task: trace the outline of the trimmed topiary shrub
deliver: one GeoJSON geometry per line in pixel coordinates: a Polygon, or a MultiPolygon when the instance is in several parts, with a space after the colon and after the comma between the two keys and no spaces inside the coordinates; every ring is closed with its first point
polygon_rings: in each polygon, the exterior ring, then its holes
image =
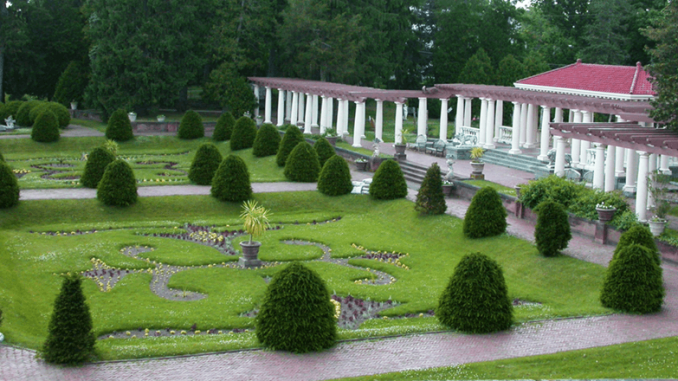
{"type": "Polygon", "coordinates": [[[177,131],[177,137],[180,139],[195,139],[204,137],[204,128],[201,116],[196,112],[192,110],[188,110],[184,115],[181,120],[180,124],[177,131]]]}
{"type": "Polygon", "coordinates": [[[296,262],[290,264],[276,274],[268,285],[262,306],[256,318],[256,334],[259,341],[271,349],[302,353],[322,350],[333,346],[336,340],[337,332],[337,319],[335,315],[335,308],[330,299],[330,295],[324,282],[316,272],[307,268],[300,263],[296,262]]]}
{"type": "Polygon", "coordinates": [[[496,261],[480,253],[473,253],[464,256],[456,267],[454,273],[439,300],[439,304],[435,314],[441,324],[460,331],[472,333],[486,333],[499,331],[507,329],[511,326],[513,315],[512,303],[508,296],[508,292],[501,267],[496,261]]]}
{"type": "Polygon", "coordinates": [[[59,124],[59,128],[66,128],[70,123],[70,114],[67,108],[60,104],[55,102],[42,102],[36,106],[32,108],[29,114],[29,118],[32,125],[39,114],[47,110],[52,111],[57,117],[59,124]]]}
{"type": "Polygon", "coordinates": [[[506,218],[507,214],[500,197],[496,190],[490,187],[482,187],[475,195],[465,215],[463,227],[464,235],[470,238],[480,238],[494,236],[504,233],[507,226],[506,218]]]}
{"type": "Polygon", "coordinates": [[[116,156],[108,150],[102,147],[98,147],[93,149],[88,156],[84,171],[82,177],[80,178],[80,182],[84,187],[93,188],[97,188],[104,174],[106,168],[111,162],[115,161],[116,156]]]}
{"type": "Polygon", "coordinates": [[[136,181],[133,170],[128,163],[121,159],[117,159],[108,165],[105,170],[104,174],[97,188],[97,198],[106,205],[113,206],[128,206],[134,204],[138,199],[136,181]]]}
{"type": "Polygon", "coordinates": [[[350,171],[348,164],[344,158],[338,155],[334,155],[328,160],[322,168],[318,181],[318,190],[325,195],[334,196],[344,195],[350,193],[353,188],[350,171]]]}
{"type": "Polygon", "coordinates": [[[650,250],[653,255],[652,255],[658,265],[661,265],[661,254],[659,251],[654,238],[652,234],[648,228],[642,225],[635,225],[622,234],[616,247],[612,258],[613,262],[617,258],[620,251],[626,247],[635,244],[641,245],[650,250]]]}
{"type": "Polygon", "coordinates": [[[568,242],[572,237],[568,216],[563,206],[554,201],[548,199],[540,204],[535,209],[538,216],[534,234],[538,251],[544,256],[551,257],[556,255],[568,246],[568,242]]]}
{"type": "Polygon", "coordinates": [[[89,80],[90,69],[88,64],[85,62],[71,61],[59,78],[56,87],[53,100],[67,107],[72,101],[81,102],[89,80]]]}
{"type": "Polygon", "coordinates": [[[382,162],[375,174],[372,182],[369,188],[369,193],[374,199],[388,200],[407,197],[407,185],[399,165],[395,160],[387,160],[382,162]]]}
{"type": "Polygon", "coordinates": [[[0,160],[0,209],[9,208],[18,204],[20,190],[17,179],[11,168],[4,160],[0,160]]]}
{"type": "Polygon", "coordinates": [[[253,155],[257,157],[262,157],[276,155],[280,145],[281,137],[279,132],[276,127],[271,124],[263,124],[257,133],[256,138],[253,144],[253,155]]]}
{"type": "Polygon", "coordinates": [[[316,141],[313,147],[317,154],[321,168],[324,167],[326,161],[330,158],[336,154],[334,147],[328,142],[326,138],[322,137],[316,141]]]}
{"type": "Polygon", "coordinates": [[[284,170],[284,175],[288,180],[296,182],[317,182],[320,171],[320,167],[317,154],[309,144],[305,142],[299,144],[293,149],[288,158],[284,170]]]}
{"type": "Polygon", "coordinates": [[[252,198],[252,190],[250,180],[250,176],[246,165],[242,158],[234,155],[228,155],[222,162],[216,172],[212,181],[211,194],[214,197],[222,201],[241,202],[252,198]]]}
{"type": "Polygon", "coordinates": [[[213,144],[209,143],[205,143],[200,146],[196,153],[188,174],[188,178],[195,183],[199,185],[211,185],[215,173],[219,167],[223,159],[223,158],[217,147],[213,144]]]}
{"type": "Polygon", "coordinates": [[[250,148],[252,148],[255,138],[256,140],[257,132],[256,123],[250,118],[246,116],[242,116],[236,122],[230,140],[230,147],[232,151],[250,148]]]}
{"type": "Polygon", "coordinates": [[[105,134],[106,138],[109,139],[121,142],[131,140],[134,136],[130,120],[127,113],[123,109],[118,109],[112,113],[108,120],[107,126],[105,134]]]}
{"type": "Polygon", "coordinates": [[[94,352],[96,339],[92,331],[93,326],[89,308],[86,303],[81,284],[81,276],[68,274],[62,283],[61,290],[54,303],[54,307],[49,325],[49,334],[42,348],[42,356],[47,363],[75,365],[87,361],[94,352]]]}
{"type": "Polygon", "coordinates": [[[531,181],[526,185],[522,185],[521,190],[520,200],[527,208],[534,209],[543,201],[550,199],[564,206],[566,209],[578,198],[579,194],[585,190],[584,186],[554,175],[553,175],[533,181],[531,181]]]}
{"type": "Polygon", "coordinates": [[[427,171],[416,198],[415,210],[423,214],[443,214],[447,208],[442,188],[442,181],[440,168],[437,163],[433,163],[427,171]]]}
{"type": "Polygon", "coordinates": [[[43,104],[43,102],[36,100],[25,102],[21,105],[17,111],[17,114],[15,118],[17,124],[24,127],[28,127],[32,126],[33,122],[30,117],[31,110],[43,104]]]}
{"type": "Polygon", "coordinates": [[[60,136],[57,117],[49,110],[44,110],[36,119],[31,132],[31,137],[34,141],[41,142],[54,142],[58,140],[60,136]]]}
{"type": "Polygon", "coordinates": [[[298,144],[305,141],[302,133],[297,126],[290,125],[286,125],[285,133],[282,138],[276,159],[277,164],[279,167],[283,167],[286,165],[286,161],[289,155],[296,146],[298,144]]]}
{"type": "Polygon", "coordinates": [[[611,262],[606,274],[601,295],[601,301],[603,306],[617,310],[634,313],[648,313],[660,311],[665,293],[662,276],[662,270],[655,260],[656,255],[649,249],[639,244],[632,244],[620,250],[616,258],[611,262]]]}
{"type": "Polygon", "coordinates": [[[216,141],[225,141],[231,139],[232,132],[236,121],[232,114],[230,112],[226,112],[221,115],[217,121],[213,134],[213,139],[216,141]]]}
{"type": "Polygon", "coordinates": [[[3,108],[2,120],[4,123],[4,120],[10,116],[12,116],[14,120],[17,120],[17,116],[19,108],[26,102],[22,101],[10,101],[5,104],[3,108]]]}
{"type": "Polygon", "coordinates": [[[5,160],[2,154],[0,152],[0,160],[1,162],[5,162],[5,160]]]}

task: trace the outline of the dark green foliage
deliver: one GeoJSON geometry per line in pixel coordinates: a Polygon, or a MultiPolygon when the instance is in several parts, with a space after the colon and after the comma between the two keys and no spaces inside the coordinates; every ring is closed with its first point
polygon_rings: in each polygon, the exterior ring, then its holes
{"type": "Polygon", "coordinates": [[[507,213],[502,203],[500,196],[494,188],[488,187],[483,187],[474,196],[464,218],[463,231],[466,236],[470,238],[479,238],[495,236],[505,232],[507,225],[506,219],[507,213]]]}
{"type": "Polygon", "coordinates": [[[54,307],[49,325],[49,333],[42,349],[42,356],[47,363],[75,365],[85,362],[93,353],[96,339],[92,331],[93,326],[88,305],[87,306],[81,285],[82,279],[79,275],[70,274],[63,279],[61,290],[54,303],[54,307]]]}
{"type": "Polygon", "coordinates": [[[89,79],[89,65],[76,61],[71,61],[59,78],[53,97],[54,101],[68,107],[71,102],[82,102],[85,89],[87,86],[89,79]]]}
{"type": "Polygon", "coordinates": [[[48,109],[56,115],[59,122],[59,127],[63,129],[67,127],[70,123],[71,118],[68,109],[60,103],[53,102],[49,102],[47,105],[48,109]]]}
{"type": "Polygon", "coordinates": [[[34,141],[41,142],[54,142],[58,140],[60,136],[59,129],[58,120],[54,113],[49,110],[44,110],[36,119],[31,132],[31,137],[34,141]]]}
{"type": "Polygon", "coordinates": [[[373,181],[369,189],[369,193],[373,198],[383,200],[388,200],[400,198],[404,198],[407,194],[407,185],[399,165],[395,160],[387,160],[381,163],[374,176],[373,181]]]}
{"type": "Polygon", "coordinates": [[[103,176],[97,188],[97,199],[109,206],[128,206],[134,204],[138,199],[136,181],[133,170],[128,163],[123,160],[119,159],[109,164],[106,168],[103,176]]]}
{"type": "Polygon", "coordinates": [[[322,168],[327,160],[336,154],[334,147],[328,142],[326,138],[322,137],[316,141],[313,147],[318,155],[320,166],[322,168]]]}
{"type": "Polygon", "coordinates": [[[538,214],[537,223],[535,229],[535,239],[538,251],[544,256],[549,257],[554,256],[567,247],[569,241],[572,237],[569,223],[568,216],[563,206],[551,200],[547,200],[539,204],[535,210],[538,214]]]}
{"type": "Polygon", "coordinates": [[[648,313],[660,311],[665,293],[662,275],[662,270],[655,260],[656,255],[649,249],[639,244],[633,244],[623,248],[611,263],[607,271],[601,295],[602,306],[626,312],[639,313],[648,313]]]}
{"type": "Polygon", "coordinates": [[[292,151],[287,159],[284,171],[284,175],[288,180],[296,182],[317,182],[320,172],[320,166],[317,153],[315,151],[308,143],[304,142],[297,145],[292,151]]]}
{"type": "Polygon", "coordinates": [[[17,111],[17,114],[15,118],[18,125],[25,127],[29,127],[32,126],[33,122],[30,118],[30,113],[32,109],[42,104],[43,102],[37,100],[34,100],[23,103],[17,111]]]}
{"type": "Polygon", "coordinates": [[[276,127],[271,124],[263,124],[257,133],[256,138],[253,144],[253,155],[257,157],[262,157],[276,155],[280,145],[281,137],[279,132],[276,127]]]}
{"type": "Polygon", "coordinates": [[[235,151],[243,149],[252,148],[257,135],[256,123],[250,118],[246,116],[241,116],[236,122],[230,140],[230,147],[232,151],[235,151]]]}
{"type": "Polygon", "coordinates": [[[518,80],[525,78],[525,72],[524,65],[519,61],[511,54],[509,54],[502,59],[499,63],[498,68],[496,75],[496,85],[502,86],[513,87],[513,83],[514,83],[518,80]]]}
{"type": "Polygon", "coordinates": [[[447,208],[442,188],[442,181],[440,168],[437,163],[433,163],[427,172],[417,195],[415,208],[419,213],[428,214],[443,214],[447,208]]]}
{"type": "Polygon", "coordinates": [[[201,116],[196,112],[192,110],[188,110],[184,115],[181,120],[179,127],[177,131],[177,137],[180,139],[195,139],[204,137],[204,128],[201,116]]]}
{"type": "Polygon", "coordinates": [[[127,141],[134,138],[134,136],[130,120],[127,113],[123,109],[118,109],[109,117],[105,135],[109,139],[122,142],[123,141],[127,141]]]}
{"type": "Polygon", "coordinates": [[[435,314],[441,324],[463,332],[476,333],[486,333],[499,331],[507,329],[511,326],[513,312],[502,270],[496,261],[480,253],[472,253],[464,256],[456,267],[454,273],[439,300],[439,304],[435,314]]]}
{"type": "Polygon", "coordinates": [[[212,181],[211,194],[214,197],[222,201],[241,202],[252,198],[252,191],[249,172],[245,163],[240,157],[233,155],[228,155],[222,162],[216,172],[212,181]]]}
{"type": "Polygon", "coordinates": [[[2,154],[0,152],[0,162],[5,162],[5,160],[2,154]]]}
{"type": "Polygon", "coordinates": [[[648,228],[642,225],[635,225],[622,234],[615,249],[612,260],[615,260],[618,256],[620,251],[633,244],[637,244],[646,248],[651,252],[653,257],[658,265],[661,265],[661,255],[656,244],[654,237],[648,228]]]}
{"type": "Polygon", "coordinates": [[[546,199],[550,199],[562,205],[567,209],[578,197],[580,193],[584,190],[584,186],[575,183],[557,176],[553,175],[535,181],[531,181],[526,185],[521,188],[520,201],[528,208],[533,209],[546,199]]]}
{"type": "Polygon", "coordinates": [[[475,54],[469,58],[461,72],[457,82],[471,84],[479,84],[491,85],[494,81],[495,75],[491,60],[483,48],[479,48],[475,54]]]}
{"type": "Polygon", "coordinates": [[[4,160],[0,160],[0,208],[9,208],[18,204],[20,190],[17,179],[11,168],[4,160]]]}
{"type": "Polygon", "coordinates": [[[581,190],[576,198],[570,203],[569,211],[577,216],[591,220],[598,220],[598,215],[596,211],[596,205],[603,203],[607,205],[613,206],[618,210],[615,212],[614,221],[621,217],[623,213],[630,209],[626,200],[620,191],[606,192],[586,188],[581,190]]]}
{"type": "Polygon", "coordinates": [[[230,139],[235,123],[235,119],[230,112],[226,112],[221,115],[217,121],[213,134],[213,139],[216,141],[225,141],[230,139]]]}
{"type": "Polygon", "coordinates": [[[216,146],[210,143],[206,143],[201,145],[197,151],[189,171],[188,178],[195,183],[199,185],[211,185],[215,173],[219,167],[223,159],[221,154],[216,146]]]}
{"type": "Polygon", "coordinates": [[[323,350],[334,345],[337,334],[337,329],[334,306],[330,300],[330,295],[324,282],[316,272],[307,268],[300,263],[293,262],[275,275],[267,289],[261,309],[256,318],[256,334],[259,341],[271,349],[288,351],[299,353],[323,350]]]}
{"type": "Polygon", "coordinates": [[[280,167],[284,167],[287,159],[289,155],[296,146],[298,144],[305,141],[302,133],[298,127],[290,125],[286,125],[285,133],[282,138],[276,159],[277,165],[280,167]]]}
{"type": "Polygon", "coordinates": [[[333,155],[325,164],[322,168],[318,181],[318,190],[325,195],[334,196],[344,195],[350,193],[353,188],[350,171],[348,164],[344,158],[338,155],[333,155]]]}
{"type": "Polygon", "coordinates": [[[3,108],[2,119],[3,123],[5,121],[4,120],[10,116],[15,120],[17,120],[18,116],[17,116],[19,108],[26,102],[20,101],[10,101],[5,104],[3,108]]]}
{"type": "Polygon", "coordinates": [[[80,183],[84,186],[90,188],[97,188],[98,185],[103,176],[107,166],[116,159],[115,155],[108,150],[102,147],[98,147],[93,149],[88,156],[84,171],[82,176],[80,179],[80,183]]]}

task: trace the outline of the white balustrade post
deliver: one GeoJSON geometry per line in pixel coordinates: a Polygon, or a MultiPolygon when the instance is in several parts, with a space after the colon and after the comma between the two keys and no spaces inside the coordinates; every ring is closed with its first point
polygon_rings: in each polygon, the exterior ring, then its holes
{"type": "Polygon", "coordinates": [[[383,141],[383,101],[379,99],[376,99],[376,108],[375,131],[375,138],[380,140],[378,141],[383,141]]]}
{"type": "Polygon", "coordinates": [[[495,100],[491,99],[487,99],[487,111],[485,129],[485,141],[484,148],[488,149],[492,149],[496,148],[493,140],[494,136],[495,110],[495,100]]]}
{"type": "Polygon", "coordinates": [[[592,185],[593,189],[598,189],[602,190],[604,187],[604,166],[605,146],[601,144],[597,144],[595,149],[596,151],[594,170],[593,183],[592,185]]]}
{"type": "Polygon", "coordinates": [[[541,133],[540,148],[540,154],[537,159],[543,161],[548,161],[548,156],[547,156],[549,148],[550,132],[550,128],[549,124],[550,118],[550,108],[542,105],[541,107],[542,109],[541,133]]]}
{"type": "Polygon", "coordinates": [[[465,106],[464,105],[465,108],[463,118],[463,126],[471,127],[472,117],[472,98],[464,98],[465,106]]]}
{"type": "Polygon", "coordinates": [[[512,102],[513,106],[512,129],[512,147],[508,153],[513,155],[522,153],[519,147],[520,147],[519,141],[520,139],[520,103],[516,102],[512,102]]]}
{"type": "Polygon", "coordinates": [[[286,108],[284,120],[286,124],[291,124],[291,115],[293,99],[293,92],[287,89],[286,94],[286,108]]]}
{"type": "Polygon", "coordinates": [[[668,166],[669,158],[669,156],[665,155],[661,155],[660,160],[660,166],[659,170],[661,174],[667,175],[671,175],[671,171],[668,166]]]}
{"type": "Polygon", "coordinates": [[[279,88],[278,91],[278,98],[277,119],[277,126],[283,126],[284,122],[285,104],[285,92],[284,90],[279,88]]]}
{"type": "Polygon", "coordinates": [[[464,99],[461,95],[457,95],[457,103],[455,119],[455,135],[460,133],[461,131],[461,127],[463,126],[464,114],[464,99]]]}
{"type": "MultiPolygon", "coordinates": [[[[318,116],[318,107],[319,103],[317,94],[313,94],[312,99],[312,127],[317,128],[319,127],[318,116]]],[[[325,132],[321,131],[321,134],[325,132]]]]}
{"type": "Polygon", "coordinates": [[[485,128],[487,120],[487,103],[488,103],[486,98],[480,98],[481,102],[481,110],[479,124],[479,138],[477,143],[479,147],[483,147],[485,140],[486,133],[485,128]]]}
{"type": "Polygon", "coordinates": [[[448,133],[448,99],[441,99],[441,105],[440,124],[440,128],[439,135],[440,139],[446,141],[448,133]]]}
{"type": "Polygon", "coordinates": [[[630,193],[636,193],[636,181],[638,166],[638,155],[636,151],[632,149],[627,149],[627,155],[626,176],[626,182],[623,188],[623,192],[630,193]]]}
{"type": "Polygon", "coordinates": [[[613,146],[608,146],[607,153],[607,157],[605,163],[605,170],[604,191],[609,192],[615,190],[616,182],[615,173],[616,157],[617,147],[613,146]]]}
{"type": "Polygon", "coordinates": [[[417,135],[422,135],[427,136],[427,128],[426,124],[427,120],[426,97],[420,97],[419,100],[418,116],[417,123],[417,135]]]}
{"type": "Polygon", "coordinates": [[[297,125],[298,115],[299,93],[294,91],[292,93],[292,103],[290,117],[290,124],[295,126],[297,125]]]}
{"type": "Polygon", "coordinates": [[[500,136],[500,130],[503,125],[503,101],[501,100],[496,100],[495,112],[494,133],[494,137],[492,141],[497,142],[500,136]]]}
{"type": "Polygon", "coordinates": [[[311,128],[312,122],[312,98],[311,94],[307,94],[306,97],[306,107],[305,111],[304,128],[304,133],[307,134],[312,134],[312,126],[311,128]]]}
{"type": "Polygon", "coordinates": [[[648,176],[648,152],[638,151],[639,157],[639,161],[637,183],[637,189],[635,207],[637,217],[640,222],[647,222],[647,212],[648,176]]]}
{"type": "Polygon", "coordinates": [[[554,174],[560,177],[565,177],[565,152],[566,146],[565,148],[566,142],[561,136],[556,136],[556,157],[555,161],[554,174]]]}
{"type": "Polygon", "coordinates": [[[396,107],[395,118],[395,143],[399,143],[404,141],[405,140],[401,140],[403,123],[403,103],[399,102],[395,102],[396,107]]]}

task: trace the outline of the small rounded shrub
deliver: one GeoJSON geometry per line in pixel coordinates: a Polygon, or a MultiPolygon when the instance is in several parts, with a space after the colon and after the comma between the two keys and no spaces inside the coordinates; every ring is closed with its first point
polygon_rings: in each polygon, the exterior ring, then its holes
{"type": "Polygon", "coordinates": [[[320,167],[317,154],[309,144],[304,142],[297,145],[292,151],[287,159],[284,171],[284,175],[288,180],[296,182],[316,182],[320,173],[320,167]]]}
{"type": "Polygon", "coordinates": [[[635,225],[622,234],[616,247],[612,258],[613,262],[617,258],[620,251],[626,247],[636,243],[649,249],[653,257],[658,265],[661,265],[661,254],[659,251],[654,238],[652,234],[648,228],[642,225],[635,225]]]}
{"type": "Polygon", "coordinates": [[[326,161],[330,158],[336,154],[334,147],[328,142],[326,138],[322,137],[316,141],[313,147],[317,153],[321,168],[324,166],[326,161]]]}
{"type": "Polygon", "coordinates": [[[287,159],[289,155],[296,146],[300,143],[305,142],[302,132],[300,131],[298,127],[291,125],[286,125],[285,132],[283,136],[277,153],[276,160],[278,167],[284,167],[287,159]]]}
{"type": "Polygon", "coordinates": [[[501,267],[496,261],[480,253],[473,253],[464,256],[456,267],[450,280],[439,300],[439,304],[435,314],[441,324],[460,331],[474,333],[486,333],[499,331],[507,329],[511,326],[513,315],[512,303],[508,296],[508,292],[501,267]]]}
{"type": "Polygon", "coordinates": [[[189,171],[188,178],[195,183],[199,185],[211,185],[215,173],[219,167],[223,159],[223,158],[217,147],[214,144],[206,143],[201,145],[197,151],[189,171]]]}
{"type": "Polygon", "coordinates": [[[97,147],[91,151],[87,158],[87,162],[82,177],[80,178],[80,182],[84,187],[93,188],[97,188],[103,176],[107,166],[116,159],[115,155],[108,150],[102,147],[97,147]]]}
{"type": "Polygon", "coordinates": [[[262,157],[276,155],[280,145],[281,137],[279,132],[276,127],[271,124],[263,124],[257,133],[253,145],[253,155],[257,157],[262,157]]]}
{"type": "Polygon", "coordinates": [[[388,200],[407,197],[407,185],[399,165],[395,160],[387,160],[382,162],[375,174],[372,182],[369,188],[369,193],[372,198],[383,200],[388,200]]]}
{"type": "Polygon", "coordinates": [[[344,158],[338,155],[334,155],[328,160],[322,168],[318,181],[318,190],[325,195],[334,196],[344,195],[350,193],[353,188],[350,171],[348,164],[344,158]]]}
{"type": "Polygon", "coordinates": [[[603,306],[617,310],[634,313],[648,313],[660,311],[665,293],[662,276],[662,270],[655,260],[656,255],[649,249],[639,244],[632,244],[620,250],[616,258],[611,262],[606,274],[601,295],[601,301],[603,306]]]}
{"type": "Polygon", "coordinates": [[[32,126],[33,122],[30,117],[31,110],[43,104],[43,102],[36,100],[31,100],[33,101],[24,102],[18,110],[17,109],[16,122],[17,124],[24,127],[28,127],[32,126]]]}
{"type": "Polygon", "coordinates": [[[585,188],[584,186],[554,175],[552,175],[541,179],[532,181],[525,185],[521,189],[520,201],[528,208],[533,209],[543,201],[550,199],[562,205],[567,209],[578,197],[585,188]]]}
{"type": "Polygon", "coordinates": [[[234,155],[228,155],[221,163],[212,180],[211,195],[216,198],[222,201],[241,202],[250,199],[252,195],[252,191],[249,172],[245,163],[242,158],[234,155]]]}
{"type": "Polygon", "coordinates": [[[333,346],[336,340],[337,332],[337,321],[335,315],[335,308],[330,299],[330,295],[324,282],[316,272],[307,268],[300,263],[295,262],[288,265],[274,276],[266,291],[261,309],[256,318],[256,334],[259,341],[271,349],[302,353],[322,350],[333,346]]]}
{"type": "Polygon", "coordinates": [[[204,137],[204,128],[201,116],[196,112],[192,110],[188,110],[184,115],[181,120],[180,124],[177,131],[177,137],[180,139],[195,139],[204,137]]]}
{"type": "Polygon", "coordinates": [[[0,209],[9,208],[18,204],[20,190],[16,176],[9,165],[5,161],[0,161],[0,209]]]}
{"type": "Polygon", "coordinates": [[[442,214],[446,211],[447,207],[444,194],[442,188],[441,170],[437,163],[433,163],[427,171],[416,198],[415,208],[419,213],[426,214],[442,214]]]}
{"type": "Polygon", "coordinates": [[[252,148],[257,135],[256,123],[250,118],[246,116],[242,116],[236,122],[230,140],[230,147],[232,151],[250,148],[252,148]]]}
{"type": "Polygon", "coordinates": [[[473,198],[469,207],[465,215],[463,229],[464,235],[470,238],[480,238],[494,236],[504,233],[507,226],[506,218],[507,214],[500,197],[496,190],[490,187],[482,187],[473,198]]]}
{"type": "Polygon", "coordinates": [[[48,109],[47,102],[43,102],[30,109],[29,116],[30,126],[32,126],[37,118],[38,115],[48,109]]]}
{"type": "Polygon", "coordinates": [[[57,117],[49,110],[44,110],[36,119],[31,132],[31,137],[34,141],[41,142],[54,142],[58,140],[60,136],[57,117]]]}
{"type": "Polygon", "coordinates": [[[537,206],[535,210],[538,216],[534,234],[538,251],[544,256],[551,257],[556,255],[568,246],[568,242],[572,238],[571,233],[568,216],[563,206],[551,200],[548,199],[537,206]]]}
{"type": "Polygon", "coordinates": [[[127,113],[123,109],[118,109],[112,113],[108,120],[107,126],[105,134],[106,138],[109,139],[121,142],[131,140],[134,136],[130,120],[127,113]]]}
{"type": "Polygon", "coordinates": [[[70,114],[67,108],[59,103],[53,102],[42,102],[36,106],[32,108],[29,114],[29,118],[32,125],[39,114],[46,110],[49,110],[53,112],[57,118],[59,122],[59,128],[66,128],[70,123],[70,114]]]}
{"type": "Polygon", "coordinates": [[[225,141],[231,139],[232,132],[236,121],[232,114],[229,112],[225,112],[218,119],[212,136],[215,141],[225,141]]]}
{"type": "Polygon", "coordinates": [[[128,206],[134,204],[138,199],[136,181],[133,170],[128,163],[121,159],[117,159],[108,165],[105,170],[104,174],[97,188],[97,198],[106,205],[113,206],[128,206]]]}
{"type": "Polygon", "coordinates": [[[16,121],[18,117],[18,111],[21,106],[26,102],[23,101],[10,101],[5,104],[3,108],[2,120],[4,123],[4,120],[10,116],[16,121]]]}

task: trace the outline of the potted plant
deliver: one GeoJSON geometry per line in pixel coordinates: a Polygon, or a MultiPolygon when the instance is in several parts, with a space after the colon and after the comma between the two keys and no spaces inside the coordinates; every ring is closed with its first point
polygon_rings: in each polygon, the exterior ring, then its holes
{"type": "Polygon", "coordinates": [[[403,129],[399,137],[400,138],[396,137],[395,150],[396,154],[404,154],[407,146],[407,142],[405,136],[407,134],[410,132],[408,129],[403,129]]]}
{"type": "Polygon", "coordinates": [[[359,171],[366,171],[367,169],[368,160],[367,160],[363,158],[358,158],[360,159],[356,159],[355,162],[356,166],[359,171]]]}
{"type": "Polygon", "coordinates": [[[442,184],[442,189],[445,196],[450,196],[453,188],[454,187],[454,183],[450,181],[445,180],[442,184]]]}
{"type": "Polygon", "coordinates": [[[166,115],[161,114],[159,115],[157,115],[157,121],[160,122],[164,122],[166,117],[164,116],[166,115]]]}
{"type": "Polygon", "coordinates": [[[262,236],[270,226],[268,218],[268,211],[262,206],[258,205],[256,201],[248,200],[243,203],[243,211],[240,216],[243,221],[245,231],[250,235],[249,241],[245,241],[240,243],[243,252],[243,256],[240,260],[240,264],[244,267],[257,267],[261,265],[261,262],[258,258],[258,254],[261,243],[253,240],[254,237],[262,236]]]}
{"type": "Polygon", "coordinates": [[[654,215],[648,222],[651,231],[654,236],[660,236],[664,231],[667,223],[666,216],[671,207],[669,203],[665,198],[667,187],[671,179],[670,175],[665,175],[657,171],[656,171],[648,175],[648,189],[656,205],[651,209],[654,215]]]}
{"type": "Polygon", "coordinates": [[[335,129],[333,128],[327,128],[324,134],[323,135],[332,146],[336,146],[336,143],[338,139],[338,136],[335,129]]]}
{"type": "Polygon", "coordinates": [[[662,200],[657,202],[657,204],[654,208],[654,216],[650,219],[649,224],[650,231],[652,232],[653,236],[660,236],[664,232],[667,222],[666,215],[670,209],[670,204],[666,200],[662,200]]]}
{"type": "Polygon", "coordinates": [[[261,115],[257,115],[255,118],[256,123],[257,127],[261,127],[261,126],[263,123],[263,117],[261,115]]]}
{"type": "Polygon", "coordinates": [[[78,102],[74,100],[70,103],[71,107],[71,110],[77,110],[77,108],[78,102]]]}
{"type": "Polygon", "coordinates": [[[471,149],[471,161],[472,171],[471,178],[478,179],[484,179],[484,175],[482,174],[484,167],[484,163],[480,161],[484,154],[484,149],[480,147],[475,147],[471,149]]]}
{"type": "Polygon", "coordinates": [[[604,203],[606,202],[602,202],[596,205],[596,210],[598,214],[598,218],[600,222],[608,222],[612,220],[617,209],[612,205],[604,203]]]}
{"type": "Polygon", "coordinates": [[[516,194],[516,198],[520,200],[521,190],[524,184],[517,184],[519,185],[515,185],[514,187],[516,194]]]}
{"type": "Polygon", "coordinates": [[[131,122],[135,122],[136,120],[137,114],[134,112],[129,112],[128,115],[129,119],[131,122]]]}

